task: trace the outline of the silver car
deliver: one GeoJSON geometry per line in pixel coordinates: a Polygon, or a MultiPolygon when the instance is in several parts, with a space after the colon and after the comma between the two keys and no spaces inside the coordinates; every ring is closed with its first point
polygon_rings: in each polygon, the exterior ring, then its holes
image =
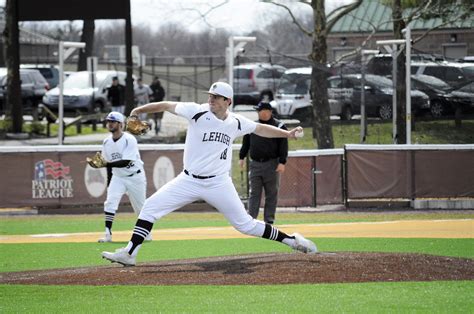
{"type": "Polygon", "coordinates": [[[234,80],[233,86],[234,92],[234,104],[247,104],[256,105],[259,101],[264,100],[270,102],[273,98],[280,79],[286,69],[285,67],[266,63],[252,63],[235,66],[233,70],[234,80]]]}
{"type": "MultiPolygon", "coordinates": [[[[296,119],[305,124],[311,122],[313,115],[312,101],[310,94],[311,75],[312,69],[311,67],[305,67],[301,68],[288,69],[281,78],[279,86],[275,95],[275,100],[271,102],[275,115],[280,118],[287,119],[296,119]]],[[[352,115],[349,113],[343,111],[342,104],[339,100],[329,99],[330,115],[340,115],[342,119],[350,119],[352,115]],[[348,114],[347,118],[344,114],[348,114]]]]}
{"type": "MultiPolygon", "coordinates": [[[[91,73],[87,71],[83,71],[72,73],[64,82],[63,97],[64,111],[75,112],[79,111],[88,113],[103,112],[110,109],[107,100],[107,88],[111,86],[113,77],[118,76],[120,84],[125,85],[126,72],[100,70],[95,72],[96,78],[94,88],[91,84],[91,73]]],[[[59,102],[59,88],[57,87],[46,93],[43,99],[43,104],[53,111],[57,111],[59,102]]]]}

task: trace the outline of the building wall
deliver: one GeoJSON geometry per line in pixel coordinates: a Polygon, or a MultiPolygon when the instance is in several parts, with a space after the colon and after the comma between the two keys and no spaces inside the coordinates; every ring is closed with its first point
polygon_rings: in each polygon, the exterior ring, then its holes
{"type": "MultiPolygon", "coordinates": [[[[430,33],[413,45],[413,53],[423,53],[430,54],[445,55],[447,48],[456,46],[463,48],[465,52],[465,56],[474,56],[474,30],[438,30],[430,33]]],[[[342,51],[348,52],[360,46],[367,39],[370,34],[366,33],[340,33],[336,34],[331,34],[328,39],[328,61],[335,61],[335,56],[342,51]]],[[[363,49],[377,49],[376,40],[383,40],[394,39],[393,33],[378,33],[371,37],[363,49]]],[[[412,38],[414,41],[424,33],[420,31],[412,31],[412,38]]],[[[386,52],[382,48],[382,53],[386,52]]]]}

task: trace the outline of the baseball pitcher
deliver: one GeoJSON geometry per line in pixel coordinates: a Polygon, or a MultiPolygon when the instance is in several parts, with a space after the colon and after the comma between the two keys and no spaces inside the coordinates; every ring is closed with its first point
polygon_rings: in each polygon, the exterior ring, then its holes
{"type": "Polygon", "coordinates": [[[154,222],[169,213],[195,201],[203,200],[221,212],[234,228],[245,234],[281,242],[296,250],[306,253],[316,253],[317,249],[315,244],[299,234],[288,235],[271,225],[252,218],[246,211],[232,182],[230,174],[232,157],[232,143],[236,137],[254,132],[260,136],[271,137],[296,138],[302,130],[300,126],[289,131],[254,122],[242,116],[229,111],[233,95],[232,87],[228,83],[219,82],[212,84],[208,92],[208,103],[204,104],[177,102],[160,102],[152,103],[133,109],[131,115],[166,111],[186,118],[189,123],[185,142],[184,157],[184,169],[180,174],[161,188],[145,201],[145,205],[139,215],[130,241],[126,247],[113,252],[102,252],[102,257],[125,266],[135,266],[137,254],[143,242],[151,232],[154,222]]]}

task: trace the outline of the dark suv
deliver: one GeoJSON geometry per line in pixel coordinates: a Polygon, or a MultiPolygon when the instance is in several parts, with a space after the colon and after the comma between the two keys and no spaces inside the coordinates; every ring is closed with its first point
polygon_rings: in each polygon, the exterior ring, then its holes
{"type": "MultiPolygon", "coordinates": [[[[26,113],[31,113],[33,108],[37,108],[37,106],[41,101],[42,98],[49,89],[49,85],[45,78],[42,76],[38,70],[28,69],[20,69],[21,91],[21,95],[23,107],[23,111],[26,113]]],[[[0,112],[5,112],[5,106],[7,79],[7,68],[0,68],[0,112]]]]}
{"type": "MultiPolygon", "coordinates": [[[[364,88],[365,98],[365,103],[367,116],[377,116],[384,120],[392,118],[392,109],[393,81],[385,77],[371,74],[365,75],[365,84],[364,88]]],[[[330,77],[328,80],[328,95],[330,99],[334,99],[340,101],[345,108],[350,108],[352,114],[359,114],[361,102],[361,74],[349,74],[330,77]]],[[[424,93],[417,90],[412,90],[411,94],[412,104],[412,111],[415,115],[423,110],[428,109],[430,104],[428,96],[424,93]]]]}
{"type": "Polygon", "coordinates": [[[453,87],[457,88],[459,86],[464,85],[470,82],[474,81],[474,65],[469,63],[443,62],[437,63],[433,62],[423,63],[417,62],[413,62],[411,68],[411,73],[418,75],[422,74],[436,77],[444,81],[453,87]]]}
{"type": "Polygon", "coordinates": [[[412,86],[417,89],[427,94],[430,98],[430,112],[433,117],[437,118],[449,113],[453,113],[455,109],[459,106],[463,109],[471,106],[467,103],[471,102],[466,92],[458,92],[445,82],[435,77],[421,74],[419,75],[412,75],[412,86]]]}

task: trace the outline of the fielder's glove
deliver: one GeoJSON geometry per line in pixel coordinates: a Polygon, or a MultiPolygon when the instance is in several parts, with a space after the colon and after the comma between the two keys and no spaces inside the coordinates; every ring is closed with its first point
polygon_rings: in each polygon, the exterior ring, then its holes
{"type": "Polygon", "coordinates": [[[131,115],[133,116],[128,117],[126,123],[126,131],[134,135],[143,135],[147,133],[151,128],[151,126],[149,123],[141,121],[136,115],[131,115]]]}
{"type": "Polygon", "coordinates": [[[105,167],[107,166],[107,162],[101,154],[100,152],[97,152],[92,158],[88,157],[86,159],[87,162],[91,167],[96,168],[100,168],[105,167]]]}

